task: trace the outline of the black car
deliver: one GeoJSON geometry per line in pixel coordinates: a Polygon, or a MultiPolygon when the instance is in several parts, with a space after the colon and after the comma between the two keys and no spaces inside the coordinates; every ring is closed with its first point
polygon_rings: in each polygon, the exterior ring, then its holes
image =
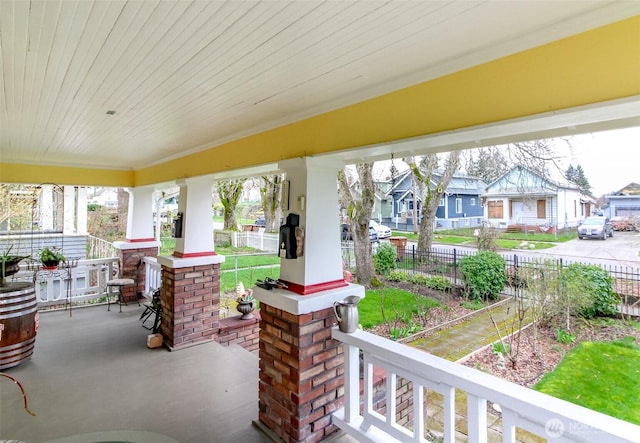
{"type": "MultiPolygon", "coordinates": [[[[342,224],[341,235],[341,239],[344,241],[349,241],[353,239],[349,224],[342,224]]],[[[379,242],[379,239],[377,233],[373,227],[369,226],[369,236],[370,242],[375,243],[379,242]]]]}

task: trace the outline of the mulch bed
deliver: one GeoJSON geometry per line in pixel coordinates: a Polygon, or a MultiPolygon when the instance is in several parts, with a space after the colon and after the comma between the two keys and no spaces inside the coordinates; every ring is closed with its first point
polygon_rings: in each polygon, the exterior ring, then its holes
{"type": "Polygon", "coordinates": [[[619,322],[609,325],[604,325],[593,322],[582,321],[572,331],[576,336],[575,342],[568,344],[557,342],[555,329],[548,327],[538,328],[537,335],[537,341],[533,339],[534,331],[533,327],[529,327],[523,331],[519,339],[505,341],[511,345],[514,352],[514,361],[502,358],[495,354],[492,347],[487,347],[481,350],[466,360],[461,364],[481,370],[526,387],[531,387],[539,381],[544,374],[555,369],[565,355],[579,343],[585,341],[606,341],[619,340],[627,336],[635,337],[636,343],[640,345],[640,330],[636,327],[619,322]]]}

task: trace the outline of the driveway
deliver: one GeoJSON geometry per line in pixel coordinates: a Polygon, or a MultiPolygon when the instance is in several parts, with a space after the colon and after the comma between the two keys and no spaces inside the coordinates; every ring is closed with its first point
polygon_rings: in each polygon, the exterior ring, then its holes
{"type": "MultiPolygon", "coordinates": [[[[536,255],[543,255],[557,258],[561,257],[573,261],[579,261],[597,264],[604,264],[635,267],[640,267],[640,233],[636,232],[618,232],[614,231],[614,236],[605,240],[589,239],[581,240],[577,239],[562,243],[555,247],[539,251],[536,255]]],[[[531,251],[526,253],[534,255],[531,251]]]]}

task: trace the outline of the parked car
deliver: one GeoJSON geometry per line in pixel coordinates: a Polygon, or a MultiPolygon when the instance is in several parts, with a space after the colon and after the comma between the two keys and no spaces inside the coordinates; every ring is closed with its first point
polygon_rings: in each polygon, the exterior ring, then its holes
{"type": "MultiPolygon", "coordinates": [[[[344,241],[349,241],[353,239],[349,224],[342,224],[341,235],[341,239],[344,241]]],[[[379,242],[379,238],[374,228],[369,225],[369,238],[370,242],[375,243],[379,242]]]]}
{"type": "Polygon", "coordinates": [[[259,217],[261,218],[256,219],[254,223],[255,225],[259,226],[264,227],[266,223],[266,221],[264,217],[259,217]]]}
{"type": "Polygon", "coordinates": [[[374,229],[376,232],[379,239],[381,239],[391,237],[392,233],[391,229],[388,226],[380,224],[374,220],[370,220],[369,225],[369,227],[374,229]]]}
{"type": "Polygon", "coordinates": [[[608,218],[597,216],[592,216],[585,219],[578,228],[578,235],[579,239],[592,238],[599,238],[605,241],[607,236],[612,237],[613,235],[613,227],[611,222],[608,218]]]}

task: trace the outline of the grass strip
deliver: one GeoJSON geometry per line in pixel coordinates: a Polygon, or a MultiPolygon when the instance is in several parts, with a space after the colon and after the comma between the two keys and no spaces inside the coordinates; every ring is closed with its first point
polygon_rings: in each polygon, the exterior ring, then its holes
{"type": "Polygon", "coordinates": [[[534,386],[536,390],[632,423],[640,425],[640,368],[640,351],[612,343],[602,342],[583,342],[570,352],[554,370],[543,377],[541,381],[534,386]]]}

